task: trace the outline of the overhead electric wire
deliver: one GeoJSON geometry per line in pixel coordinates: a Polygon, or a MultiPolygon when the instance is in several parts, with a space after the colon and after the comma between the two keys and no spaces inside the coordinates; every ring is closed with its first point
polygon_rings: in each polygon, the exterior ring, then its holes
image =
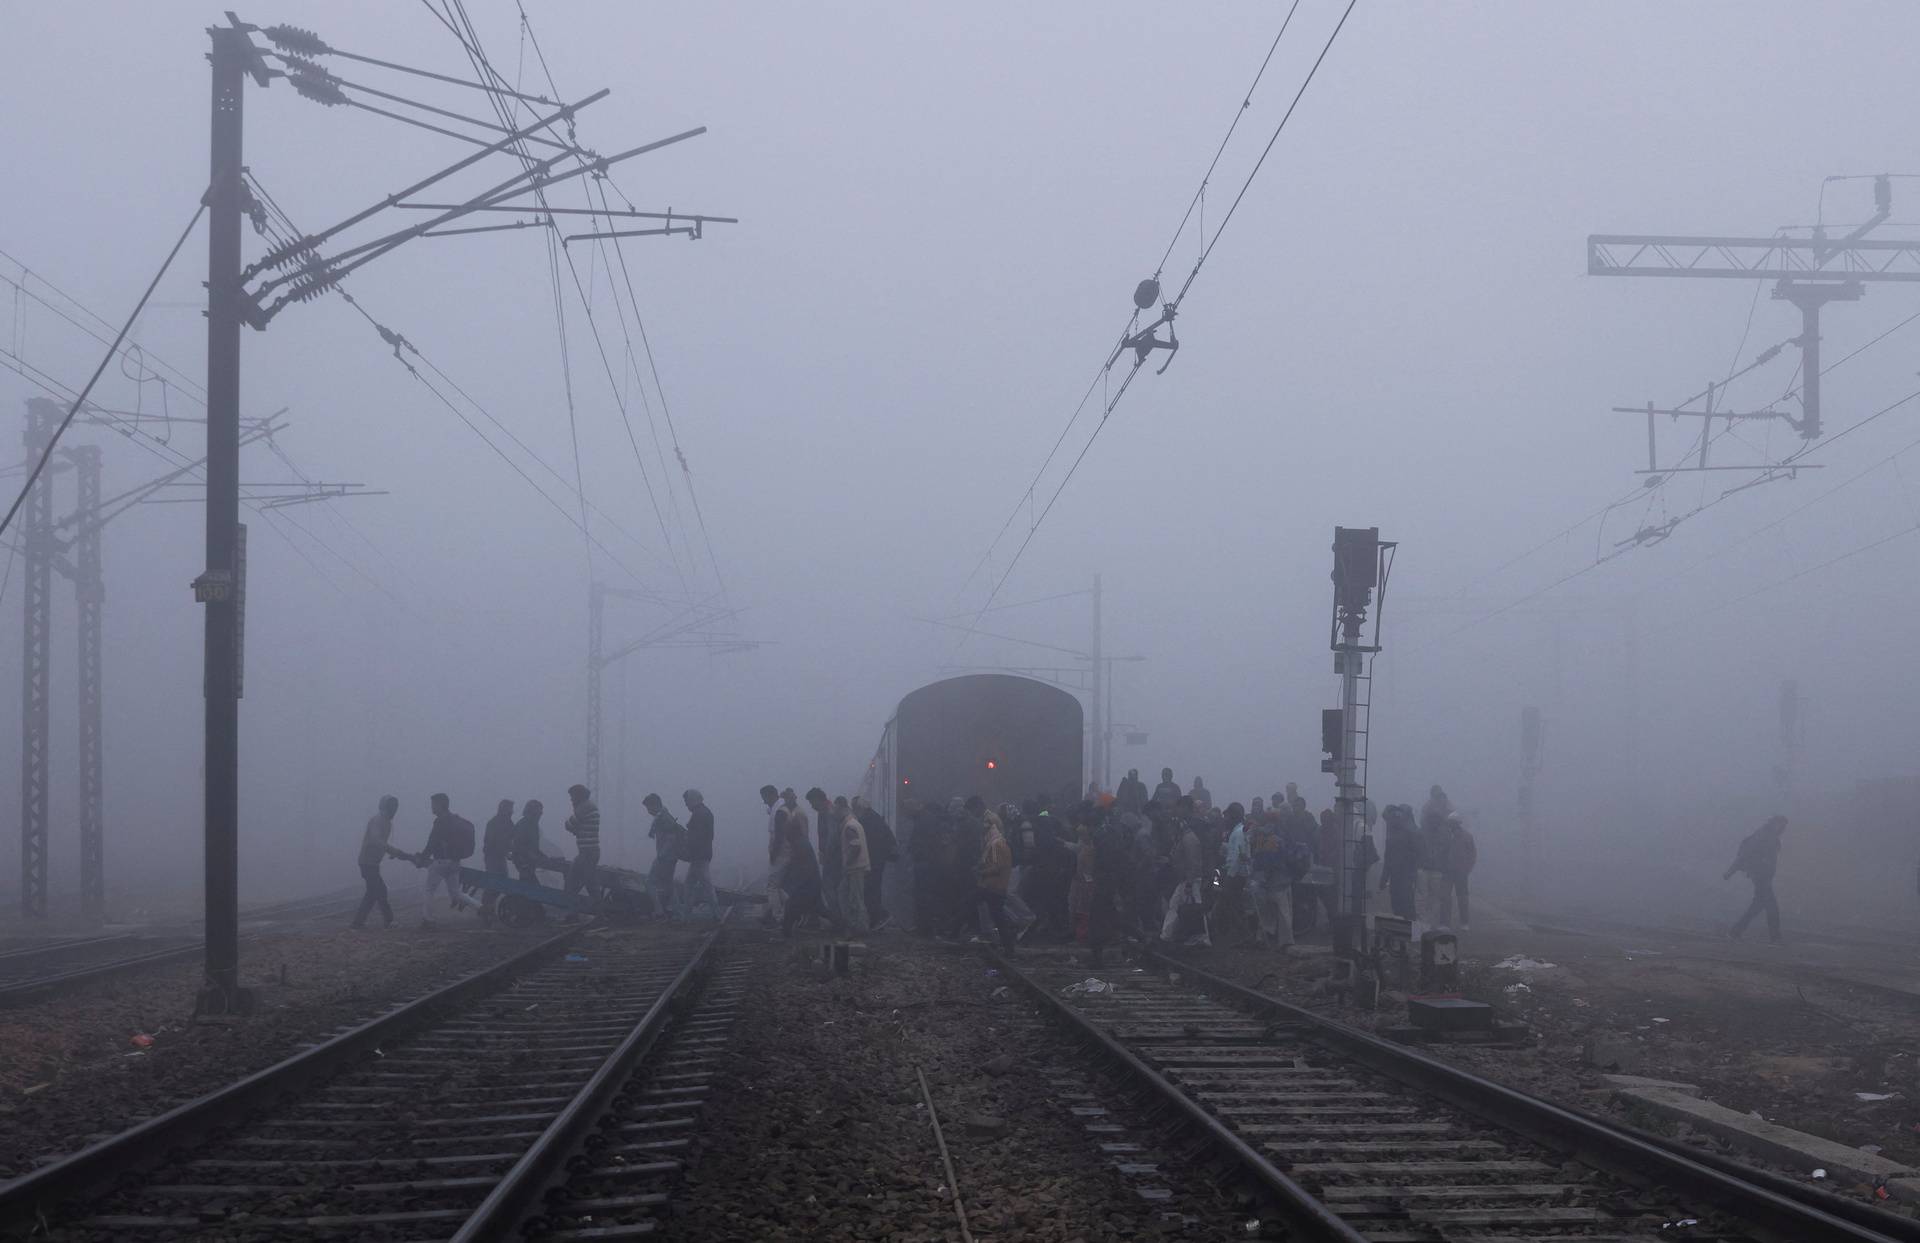
{"type": "Polygon", "coordinates": [[[203,200],[197,206],[187,226],[182,231],[90,377],[74,399],[65,415],[53,431],[39,458],[28,473],[26,480],[4,517],[0,519],[0,535],[9,527],[49,461],[60,439],[70,425],[108,365],[118,355],[120,346],[206,210],[206,204],[203,200]]]}
{"type": "MultiPolygon", "coordinates": [[[[1667,473],[1629,492],[1620,498],[1570,525],[1554,535],[1530,547],[1464,585],[1461,590],[1463,594],[1472,587],[1496,577],[1510,567],[1572,534],[1576,530],[1643,495],[1649,495],[1663,488],[1676,477],[1675,471],[1667,473]]],[[[1836,442],[1855,431],[1920,397],[1920,391],[1916,391],[1883,407],[1832,435],[1806,444],[1780,462],[1754,468],[1761,480],[1778,477],[1774,472],[1802,464],[1805,457],[1836,442]]],[[[1903,318],[1871,339],[1830,363],[1823,365],[1820,373],[1822,378],[1897,332],[1920,319],[1920,311],[1903,318]]],[[[1749,483],[1728,489],[1712,500],[1700,503],[1674,520],[1674,527],[1720,504],[1753,484],[1749,483]]],[[[1596,560],[1574,574],[1554,581],[1546,587],[1523,598],[1514,604],[1523,603],[1628,551],[1638,545],[1631,545],[1603,557],[1597,555],[1596,560]]],[[[1776,345],[1763,352],[1745,367],[1731,373],[1714,388],[1724,388],[1727,383],[1750,372],[1762,363],[1777,355],[1781,346],[1776,345]]],[[[1785,519],[1777,519],[1721,549],[1721,554],[1741,545],[1761,531],[1771,529],[1785,519]]],[[[1846,484],[1842,484],[1792,512],[1798,513],[1851,483],[1851,478],[1846,484]]],[[[1789,381],[1789,388],[1775,401],[1782,400],[1799,391],[1796,367],[1795,378],[1789,381]]],[[[1703,390],[1673,407],[1681,408],[1708,395],[1708,390],[1703,390]]],[[[1503,608],[1477,619],[1472,625],[1491,618],[1507,610],[1503,608]]],[[[1683,460],[1694,452],[1700,442],[1697,436],[1694,443],[1680,459],[1683,460]]],[[[1690,568],[1698,568],[1714,558],[1710,557],[1694,564],[1690,568]]],[[[1712,437],[1716,441],[1726,433],[1724,429],[1712,437]]],[[[1751,307],[1748,322],[1749,328],[1751,323],[1751,307]]],[[[1705,434],[1704,422],[1701,434],[1705,434]]],[[[1798,338],[1790,338],[1788,343],[1798,338]]]]}
{"type": "MultiPolygon", "coordinates": [[[[558,253],[565,261],[577,294],[581,299],[586,318],[624,426],[653,511],[667,549],[668,558],[681,582],[683,592],[692,593],[673,547],[673,540],[634,433],[628,408],[616,379],[584,285],[570,253],[560,246],[558,253]]],[[[456,0],[449,0],[447,16],[441,19],[452,30],[477,74],[484,78],[502,83],[504,97],[526,98],[516,91],[504,90],[504,81],[488,60],[463,6],[456,0]],[[457,12],[459,23],[466,27],[464,35],[455,24],[453,17],[457,12]]],[[[505,124],[514,129],[508,106],[502,98],[496,97],[491,102],[505,124]]],[[[532,156],[516,144],[511,147],[528,166],[535,163],[532,156]]],[[[544,190],[536,190],[536,198],[543,207],[547,204],[544,190]]],[[[549,225],[557,232],[557,227],[548,216],[549,225]]]]}
{"type": "MultiPolygon", "coordinates": [[[[246,507],[255,512],[322,581],[344,594],[344,590],[285,528],[289,525],[405,607],[405,602],[367,571],[299,523],[275,511],[275,507],[242,500],[246,507]]],[[[87,413],[107,417],[108,424],[144,451],[175,467],[173,474],[204,475],[204,459],[193,459],[167,441],[151,435],[116,413],[88,403],[80,407],[87,413]]],[[[142,350],[142,367],[153,379],[185,393],[188,398],[204,406],[202,391],[194,380],[165,359],[142,350]],[[178,378],[173,382],[144,365],[146,359],[178,378]]],[[[7,364],[35,385],[63,400],[80,401],[73,389],[17,356],[7,364]]],[[[36,273],[34,278],[65,300],[76,312],[104,326],[107,322],[80,301],[36,273]]],[[[28,295],[53,311],[60,319],[104,344],[108,339],[29,291],[28,295]]],[[[242,442],[272,434],[271,426],[246,432],[242,442]]],[[[24,273],[32,272],[25,264],[8,254],[24,273]]],[[[118,509],[99,520],[106,521],[122,512],[118,509]]],[[[298,473],[291,460],[282,453],[283,460],[298,473]]]]}
{"type": "Polygon", "coordinates": [[[1733,607],[1757,596],[1790,584],[1804,577],[1883,546],[1898,539],[1920,532],[1920,522],[1913,522],[1868,543],[1842,553],[1774,582],[1763,585],[1739,597],[1719,605],[1714,611],[1733,607]]]}
{"type": "MultiPolygon", "coordinates": [[[[656,394],[659,398],[662,412],[668,427],[669,439],[681,468],[682,479],[687,490],[710,566],[724,602],[727,597],[725,578],[718,561],[683,446],[679,441],[669,402],[660,379],[657,363],[638,303],[621,239],[615,237],[613,242],[627,296],[627,301],[633,312],[635,327],[639,333],[656,394]]],[[[525,44],[531,43],[542,72],[552,90],[558,90],[556,81],[523,4],[517,4],[522,38],[522,62],[525,44]]],[[[645,384],[643,380],[638,388],[647,417],[677,523],[684,524],[678,512],[677,495],[672,489],[669,469],[658,441],[658,429],[654,426],[651,401],[647,398],[645,384]]],[[[611,230],[614,217],[606,196],[606,185],[612,184],[615,192],[620,194],[629,211],[638,211],[610,175],[600,178],[600,210],[608,217],[611,230]]],[[[624,314],[616,291],[614,300],[628,354],[629,365],[633,362],[632,340],[627,331],[624,314]]],[[[471,31],[471,23],[460,0],[454,1],[471,31]]],[[[605,238],[597,241],[602,263],[606,263],[604,251],[605,238]]],[[[593,188],[586,189],[589,212],[593,209],[593,188]]],[[[487,72],[499,75],[480,53],[487,72]]],[[[611,265],[607,265],[610,281],[612,273],[611,265]]],[[[479,47],[476,34],[475,51],[479,47]]]]}
{"type": "MultiPolygon", "coordinates": [[[[1028,485],[1010,510],[1008,516],[956,592],[956,599],[965,592],[996,550],[1024,506],[1030,506],[1037,487],[1092,396],[1110,370],[1109,364],[1098,368],[1028,485]]],[[[1160,275],[1196,209],[1203,201],[1206,188],[1230,139],[1250,106],[1251,100],[1298,7],[1299,0],[1294,1],[1247,88],[1242,94],[1242,103],[1235,113],[1195,193],[1169,241],[1155,272],[1155,280],[1160,275]]],[[[1138,315],[1135,311],[1120,335],[1125,338],[1137,324],[1138,315]]]]}
{"type": "MultiPolygon", "coordinates": [[[[4,249],[0,249],[0,255],[20,269],[22,275],[18,280],[0,275],[0,280],[12,286],[20,293],[44,306],[60,318],[104,345],[109,342],[114,326],[71,295],[4,249]],[[98,329],[81,323],[30,288],[29,282],[37,282],[64,301],[72,308],[98,325],[98,329]]],[[[169,383],[185,391],[197,402],[204,405],[204,390],[196,378],[174,367],[163,359],[158,359],[159,365],[175,377],[169,383]]]]}
{"type": "MultiPolygon", "coordinates": [[[[648,365],[667,425],[670,440],[678,460],[707,555],[723,600],[727,600],[727,589],[698,497],[691,469],[679,440],[664,387],[660,379],[657,363],[637,301],[621,241],[617,237],[613,243],[648,365]]],[[[602,207],[607,208],[604,185],[600,190],[602,207]]],[[[632,202],[622,193],[622,197],[632,210],[632,202]]],[[[640,389],[644,402],[645,390],[644,383],[640,389]]]]}
{"type": "MultiPolygon", "coordinates": [[[[1216,227],[1179,291],[1167,306],[1169,314],[1177,310],[1236,213],[1306,91],[1311,84],[1358,1],[1349,0],[1339,19],[1303,79],[1260,155],[1247,175],[1224,217],[1216,227]]],[[[1144,364],[1146,355],[1141,352],[1119,387],[1105,403],[1102,416],[1040,514],[1031,524],[1025,537],[996,582],[974,620],[975,625],[994,600],[1110,418],[1113,411],[1144,364]]]]}
{"type": "MultiPolygon", "coordinates": [[[[584,537],[637,583],[646,581],[593,534],[584,517],[585,499],[582,495],[583,517],[578,518],[548,492],[518,463],[415,367],[401,351],[418,359],[460,393],[463,398],[511,439],[525,453],[565,485],[565,479],[518,438],[496,417],[455,383],[407,337],[391,329],[374,316],[342,286],[335,286],[333,290],[371,326],[389,346],[396,360],[470,431],[569,523],[582,531],[584,537]]],[[[249,180],[261,194],[270,211],[296,236],[301,235],[299,228],[250,175],[249,180]]]]}

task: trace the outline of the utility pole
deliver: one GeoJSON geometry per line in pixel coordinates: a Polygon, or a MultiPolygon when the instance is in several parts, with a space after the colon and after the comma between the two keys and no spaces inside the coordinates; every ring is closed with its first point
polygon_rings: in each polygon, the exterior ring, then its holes
{"type": "Polygon", "coordinates": [[[1539,707],[1527,706],[1521,709],[1521,740],[1522,760],[1518,799],[1523,895],[1530,900],[1534,897],[1537,846],[1535,808],[1535,782],[1541,763],[1543,744],[1543,724],[1539,707]]]}
{"type": "Polygon", "coordinates": [[[1090,696],[1090,735],[1089,767],[1091,778],[1102,791],[1110,790],[1108,764],[1108,735],[1104,706],[1104,685],[1106,669],[1103,658],[1102,611],[1102,584],[1100,575],[1096,574],[1093,581],[1092,594],[1092,624],[1090,696]]]}
{"type": "MultiPolygon", "coordinates": [[[[23,612],[21,837],[21,915],[28,919],[46,919],[48,912],[48,856],[49,712],[52,614],[52,572],[55,551],[52,508],[52,476],[45,474],[34,483],[22,512],[23,612]]],[[[28,462],[36,461],[46,451],[58,413],[50,401],[29,400],[25,443],[28,462]]]]}
{"type": "MultiPolygon", "coordinates": [[[[33,510],[28,509],[22,544],[40,549],[29,557],[29,583],[36,556],[74,584],[76,602],[80,890],[83,918],[93,924],[107,919],[105,871],[103,613],[105,596],[103,530],[112,520],[138,504],[165,503],[158,495],[204,465],[204,460],[192,461],[108,499],[102,496],[102,450],[93,444],[61,447],[56,465],[41,480],[51,507],[54,478],[71,467],[76,477],[76,507],[65,518],[43,522],[44,536],[32,537],[33,510]]],[[[29,621],[23,629],[23,667],[47,683],[51,673],[52,595],[50,590],[29,592],[29,621]]],[[[46,769],[49,746],[46,712],[28,714],[22,736],[23,764],[40,772],[39,780],[23,782],[23,789],[48,788],[46,769]]],[[[277,483],[253,485],[252,503],[274,507],[351,495],[356,485],[308,482],[304,493],[258,492],[283,486],[277,483]]],[[[27,401],[29,434],[55,426],[65,414],[58,402],[32,397],[27,401]]],[[[77,415],[81,422],[124,429],[124,417],[86,408],[77,415]]],[[[283,427],[272,419],[250,421],[242,444],[273,435],[283,427]]],[[[37,882],[23,881],[23,891],[48,893],[44,869],[37,882]]],[[[46,699],[47,689],[28,678],[28,693],[46,699]]],[[[44,813],[36,837],[46,842],[44,813]]],[[[23,815],[23,827],[36,822],[23,815]]],[[[44,858],[44,847],[32,859],[44,858]]]]}
{"type": "Polygon", "coordinates": [[[602,681],[604,638],[604,606],[607,587],[596,581],[589,584],[587,679],[586,759],[584,785],[598,794],[600,787],[599,776],[602,748],[601,738],[603,722],[602,681]]]}
{"type": "MultiPolygon", "coordinates": [[[[595,581],[589,584],[588,619],[586,755],[586,785],[598,795],[603,731],[603,681],[606,670],[639,650],[654,648],[698,648],[714,652],[742,651],[758,647],[760,643],[713,631],[712,627],[731,619],[731,611],[710,602],[695,602],[637,639],[609,652],[605,649],[604,605],[609,598],[661,604],[661,598],[650,592],[613,588],[595,581]]],[[[624,719],[621,737],[624,745],[624,719]]]]}
{"type": "MultiPolygon", "coordinates": [[[[502,82],[471,83],[430,75],[555,111],[512,128],[432,107],[432,113],[498,133],[459,160],[319,232],[281,241],[252,266],[241,266],[242,219],[255,212],[270,223],[273,213],[247,189],[243,142],[243,93],[249,77],[262,88],[281,75],[295,92],[325,107],[352,103],[351,92],[366,89],[336,77],[317,62],[338,52],[313,32],[282,25],[259,29],[228,13],[228,26],[210,28],[211,94],[208,276],[206,569],[194,581],[195,600],[205,605],[205,781],[206,981],[195,1010],[202,1015],[246,1014],[253,1002],[238,977],[238,701],[242,691],[245,531],[239,523],[240,327],[263,330],[283,309],[339,289],[343,278],[416,238],[519,228],[519,224],[445,230],[441,227],[476,212],[521,211],[512,201],[562,183],[600,176],[613,165],[703,134],[704,126],[603,157],[559,137],[561,125],[570,136],[577,111],[607,95],[604,89],[574,104],[559,105],[511,90],[502,82]],[[495,154],[519,155],[521,171],[458,204],[443,205],[404,201],[495,154]],[[430,218],[326,255],[321,249],[389,208],[426,210],[430,218]],[[252,41],[257,30],[279,49],[271,53],[286,69],[269,70],[266,51],[252,41]],[[559,149],[561,154],[538,160],[526,154],[529,138],[559,149]]],[[[699,237],[706,222],[734,222],[729,218],[603,209],[598,217],[666,219],[662,228],[577,234],[563,241],[640,235],[699,237]]],[[[408,343],[377,321],[374,326],[398,354],[408,343]]],[[[409,67],[341,51],[359,61],[409,72],[409,67]]],[[[414,103],[389,93],[374,92],[385,100],[414,103]]],[[[541,200],[549,228],[560,227],[541,200]]]]}
{"type": "Polygon", "coordinates": [[[84,517],[75,536],[74,583],[77,601],[80,867],[82,916],[89,923],[103,922],[106,912],[104,849],[103,727],[103,611],[105,590],[102,551],[102,454],[98,445],[83,445],[64,451],[76,467],[77,509],[84,517]]]}
{"type": "Polygon", "coordinates": [[[196,1004],[196,1014],[212,1016],[251,1014],[254,999],[239,983],[238,914],[238,753],[241,602],[237,584],[239,532],[240,335],[244,320],[241,243],[248,196],[243,181],[244,86],[249,76],[265,87],[269,72],[248,28],[232,18],[230,26],[209,28],[211,47],[210,173],[207,194],[209,238],[206,406],[207,418],[206,569],[194,582],[195,599],[204,605],[204,683],[205,981],[196,1004]]]}

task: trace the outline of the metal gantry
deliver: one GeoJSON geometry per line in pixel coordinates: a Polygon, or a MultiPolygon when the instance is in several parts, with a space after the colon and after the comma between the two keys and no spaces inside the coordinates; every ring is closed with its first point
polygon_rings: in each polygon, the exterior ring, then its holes
{"type": "Polygon", "coordinates": [[[1714,386],[1709,386],[1705,410],[1614,407],[1647,416],[1650,461],[1646,474],[1662,475],[1675,471],[1770,469],[1772,464],[1749,466],[1712,465],[1706,460],[1713,419],[1784,419],[1808,442],[1822,435],[1820,328],[1822,309],[1830,302],[1860,300],[1866,284],[1920,282],[1920,240],[1867,237],[1891,216],[1891,181],[1883,176],[1875,178],[1876,213],[1844,236],[1830,239],[1818,225],[1805,237],[1781,235],[1769,237],[1597,234],[1587,237],[1588,274],[1597,276],[1684,279],[1767,279],[1775,281],[1772,298],[1792,303],[1801,313],[1802,328],[1794,342],[1801,351],[1801,415],[1797,420],[1780,411],[1736,412],[1713,409],[1714,386]],[[1663,467],[1653,459],[1656,415],[1705,418],[1698,465],[1663,467]]]}

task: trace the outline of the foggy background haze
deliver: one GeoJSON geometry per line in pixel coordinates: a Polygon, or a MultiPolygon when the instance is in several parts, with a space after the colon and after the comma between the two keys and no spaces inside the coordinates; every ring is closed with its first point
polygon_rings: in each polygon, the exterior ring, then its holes
{"type": "MultiPolygon", "coordinates": [[[[1596,280],[1584,274],[1589,231],[1759,235],[1814,220],[1824,176],[1914,171],[1913,11],[1884,4],[1359,5],[1182,308],[1178,361],[1138,379],[1005,585],[1002,604],[1105,583],[1106,652],[1148,658],[1119,668],[1115,716],[1150,732],[1147,747],[1114,747],[1114,772],[1202,774],[1223,803],[1299,781],[1317,809],[1334,793],[1318,769],[1318,709],[1337,700],[1327,641],[1331,528],[1372,525],[1399,544],[1375,685],[1370,794],[1416,804],[1437,780],[1468,813],[1491,871],[1509,849],[1523,704],[1550,721],[1538,805],[1552,871],[1603,874],[1661,841],[1714,869],[1771,809],[1780,679],[1796,678],[1809,706],[1798,784],[1807,818],[1826,825],[1857,782],[1912,778],[1919,657],[1901,640],[1920,588],[1911,540],[1823,563],[1920,522],[1920,497],[1898,458],[1801,513],[1792,512],[1914,440],[1918,402],[1811,456],[1829,468],[1753,489],[1574,579],[1619,542],[1747,478],[1690,475],[1579,526],[1640,483],[1645,423],[1608,406],[1676,402],[1800,330],[1797,312],[1745,281],[1596,280]]],[[[611,863],[650,858],[640,795],[700,787],[718,814],[718,877],[763,859],[762,782],[851,793],[897,700],[950,664],[1033,663],[1034,651],[916,621],[979,608],[1017,538],[960,590],[1113,343],[1284,14],[1282,5],[650,5],[526,3],[561,94],[614,93],[580,115],[580,140],[606,153],[705,124],[711,132],[615,170],[636,207],[740,216],[701,239],[630,239],[624,252],[739,629],[757,651],[642,651],[608,674],[602,790],[611,863]]],[[[583,777],[587,561],[580,533],[411,378],[352,306],[326,296],[244,336],[243,415],[290,408],[281,443],[307,474],[391,493],[290,509],[283,527],[251,514],[242,751],[243,892],[254,899],[350,884],[359,830],[383,792],[402,798],[396,843],[423,843],[434,790],[479,825],[499,798],[542,798],[557,841],[569,784],[583,777]]],[[[8,178],[0,248],[117,324],[191,213],[207,177],[207,7],[12,5],[0,54],[8,178]]],[[[142,506],[106,529],[107,872],[114,894],[199,883],[201,506],[142,506]]],[[[413,242],[346,281],[348,290],[569,478],[573,461],[544,241],[534,231],[413,242]]],[[[459,157],[458,143],[359,112],[317,107],[279,83],[247,93],[248,167],[303,229],[314,231],[459,157]]],[[[672,591],[676,583],[584,316],[562,271],[585,495],[632,534],[594,529],[640,580],[594,556],[610,585],[672,591]]],[[[457,75],[471,72],[452,36],[420,5],[258,3],[242,19],[313,27],[334,46],[457,75]]],[[[1210,235],[1339,14],[1340,4],[1305,0],[1205,197],[1210,235]]],[[[52,869],[56,896],[75,888],[72,588],[56,578],[52,869]]],[[[204,228],[163,282],[133,339],[189,376],[203,379],[204,228]]],[[[1827,437],[1920,387],[1907,329],[1827,377],[1827,437]]],[[[8,299],[8,348],[77,387],[101,348],[36,306],[8,299]]],[[[1920,290],[1881,284],[1823,318],[1828,363],[1920,311],[1920,290]]],[[[511,2],[468,0],[494,66],[546,92],[511,2]]],[[[1085,599],[987,615],[985,629],[1084,649],[1085,599]]],[[[113,430],[77,426],[66,443],[102,443],[109,496],[164,468],[113,430]]],[[[1776,459],[1799,442],[1770,422],[1716,443],[1716,462],[1776,459]]],[[[1795,381],[1792,346],[1719,400],[1754,410],[1795,381]]],[[[1893,867],[1855,896],[1870,906],[1912,901],[1912,810],[1893,867]]],[[[1824,218],[1844,231],[1873,211],[1869,181],[1829,185],[1824,218]]],[[[0,687],[19,686],[19,583],[0,602],[0,687]]],[[[617,369],[608,271],[574,245],[617,369]]],[[[123,409],[159,401],[111,369],[93,400],[123,409]]],[[[663,615],[610,603],[610,648],[663,615]]],[[[0,370],[0,411],[19,428],[32,384],[0,370]]],[[[242,480],[289,478],[263,446],[248,447],[242,480]]],[[[1895,180],[1893,221],[1920,220],[1920,184],[1895,180]]],[[[663,507],[667,486],[636,400],[631,413],[663,507]]],[[[1176,289],[1200,250],[1190,228],[1165,269],[1176,289]]],[[[0,757],[18,755],[18,714],[1,712],[0,757]]],[[[3,759],[0,807],[17,807],[18,765],[3,759]]],[[[1663,453],[1676,454],[1697,427],[1662,424],[1663,453]]],[[[369,67],[339,64],[341,76],[392,87],[369,67]]],[[[199,456],[201,429],[179,425],[175,443],[199,456]]]]}

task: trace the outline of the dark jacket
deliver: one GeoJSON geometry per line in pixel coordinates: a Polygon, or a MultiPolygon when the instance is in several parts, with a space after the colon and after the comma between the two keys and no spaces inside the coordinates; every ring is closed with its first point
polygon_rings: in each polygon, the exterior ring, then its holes
{"type": "MultiPolygon", "coordinates": [[[[782,878],[782,888],[791,894],[820,886],[821,876],[817,856],[807,833],[803,829],[790,833],[788,848],[790,852],[788,864],[782,878]]],[[[804,821],[797,817],[792,817],[789,824],[797,821],[804,826],[804,821]]]]}
{"type": "Polygon", "coordinates": [[[472,825],[462,817],[450,812],[436,815],[422,855],[429,860],[456,860],[467,856],[458,849],[462,844],[468,847],[467,854],[471,854],[472,836],[472,825]]]}
{"type": "Polygon", "coordinates": [[[1764,827],[1745,837],[1740,844],[1734,861],[1725,874],[1728,878],[1737,872],[1745,872],[1757,883],[1770,883],[1774,877],[1782,842],[1781,836],[1764,827]]]}
{"type": "Polygon", "coordinates": [[[512,851],[515,822],[510,814],[498,813],[484,825],[482,844],[482,854],[489,863],[504,861],[512,851]]]}
{"type": "Polygon", "coordinates": [[[680,857],[686,829],[664,808],[654,816],[647,834],[656,841],[656,862],[667,860],[677,861],[680,857]]]}
{"type": "Polygon", "coordinates": [[[690,862],[709,862],[713,857],[714,817],[709,808],[703,802],[691,809],[684,831],[684,836],[680,852],[681,857],[690,862]]]}
{"type": "Polygon", "coordinates": [[[1456,827],[1447,842],[1447,851],[1444,871],[1447,875],[1463,877],[1469,875],[1477,862],[1477,846],[1471,833],[1463,827],[1456,827]]]}
{"type": "Polygon", "coordinates": [[[866,835],[868,854],[872,865],[882,865],[893,861],[898,855],[897,839],[887,821],[875,810],[869,808],[859,813],[859,818],[866,835]]]}
{"type": "Polygon", "coordinates": [[[515,825],[510,847],[510,856],[515,862],[526,866],[541,862],[544,854],[541,839],[540,822],[538,817],[524,813],[515,825]]]}
{"type": "Polygon", "coordinates": [[[1391,880],[1411,881],[1423,865],[1421,839],[1417,831],[1410,826],[1404,826],[1396,822],[1388,825],[1385,837],[1385,849],[1382,885],[1391,880]]]}

